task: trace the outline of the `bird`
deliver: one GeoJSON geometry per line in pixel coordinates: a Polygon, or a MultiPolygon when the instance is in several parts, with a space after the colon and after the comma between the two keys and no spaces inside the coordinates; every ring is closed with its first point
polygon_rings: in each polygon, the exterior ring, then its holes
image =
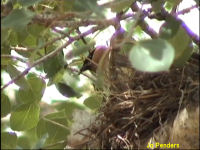
{"type": "MultiPolygon", "coordinates": [[[[85,60],[81,69],[80,68],[80,73],[85,72],[83,71],[89,70],[95,73],[99,66],[99,69],[106,70],[107,66],[108,67],[110,59],[110,53],[112,49],[110,47],[102,46],[97,46],[88,56],[85,60]]],[[[115,61],[115,65],[121,67],[125,67],[129,68],[131,67],[132,69],[132,66],[127,56],[117,53],[116,54],[114,60],[115,61]]]]}
{"type": "MultiPolygon", "coordinates": [[[[89,70],[93,72],[96,72],[98,65],[103,58],[104,56],[104,60],[105,61],[109,60],[107,59],[109,58],[105,58],[106,57],[108,56],[105,56],[106,52],[109,52],[109,48],[105,46],[96,46],[98,47],[94,48],[95,49],[91,51],[88,56],[83,63],[83,65],[81,69],[80,68],[80,73],[84,71],[89,70]]],[[[108,62],[104,62],[104,65],[106,63],[108,62]]]]}

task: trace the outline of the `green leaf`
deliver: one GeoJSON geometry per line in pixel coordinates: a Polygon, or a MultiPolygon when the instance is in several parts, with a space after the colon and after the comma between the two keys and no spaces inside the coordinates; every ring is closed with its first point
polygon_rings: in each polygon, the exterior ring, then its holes
{"type": "Polygon", "coordinates": [[[28,33],[29,33],[33,36],[39,38],[43,32],[46,28],[42,25],[36,24],[30,24],[32,25],[28,25],[27,29],[28,33]]]}
{"type": "Polygon", "coordinates": [[[43,66],[44,68],[44,72],[47,73],[47,77],[50,78],[55,77],[53,76],[57,74],[56,73],[60,71],[60,70],[64,68],[64,58],[63,53],[59,53],[59,54],[53,57],[48,59],[48,60],[44,62],[43,66]]]}
{"type": "Polygon", "coordinates": [[[137,0],[116,0],[110,4],[109,7],[110,7],[112,12],[117,12],[118,13],[125,9],[125,8],[129,8],[132,3],[136,1],[137,0]]]}
{"type": "Polygon", "coordinates": [[[1,44],[3,44],[8,38],[10,33],[9,29],[2,29],[1,27],[1,44]]]}
{"type": "Polygon", "coordinates": [[[41,100],[42,97],[44,93],[46,86],[46,85],[45,81],[41,78],[37,77],[35,74],[31,73],[29,73],[27,77],[27,81],[29,82],[32,92],[33,91],[35,99],[39,100],[37,101],[41,100]]]}
{"type": "Polygon", "coordinates": [[[50,143],[55,143],[62,140],[66,140],[66,139],[70,132],[68,128],[68,122],[66,118],[67,117],[62,117],[64,118],[58,118],[52,119],[48,121],[49,120],[45,120],[46,122],[46,127],[50,141],[48,141],[50,145],[50,143]]]}
{"type": "Polygon", "coordinates": [[[1,93],[1,117],[4,117],[10,113],[11,109],[11,104],[9,99],[8,96],[7,96],[3,93],[1,93]]]}
{"type": "Polygon", "coordinates": [[[1,133],[1,149],[15,149],[16,148],[17,140],[17,136],[14,132],[10,133],[12,132],[5,132],[1,133]]]}
{"type": "Polygon", "coordinates": [[[38,101],[36,102],[40,101],[43,95],[44,91],[46,87],[46,84],[44,80],[36,76],[35,74],[29,73],[27,77],[27,80],[29,84],[29,88],[20,88],[16,94],[16,100],[24,103],[28,103],[36,101],[38,101]]]}
{"type": "Polygon", "coordinates": [[[38,123],[36,128],[37,136],[38,138],[42,138],[47,132],[46,126],[46,122],[41,118],[38,123]]]}
{"type": "Polygon", "coordinates": [[[23,149],[31,149],[31,144],[30,139],[26,136],[20,136],[19,138],[18,136],[17,143],[18,147],[19,146],[23,149]]]}
{"type": "Polygon", "coordinates": [[[6,28],[12,28],[16,30],[16,31],[24,29],[27,24],[31,21],[34,16],[34,13],[28,10],[24,9],[16,9],[14,10],[7,16],[2,20],[2,24],[1,24],[3,29],[6,28]]]}
{"type": "Polygon", "coordinates": [[[170,12],[178,6],[182,1],[183,0],[166,0],[166,2],[165,6],[169,12],[170,12]]]}
{"type": "Polygon", "coordinates": [[[37,45],[37,38],[35,37],[30,34],[26,37],[26,39],[21,43],[27,47],[36,47],[37,45]]]}
{"type": "Polygon", "coordinates": [[[18,1],[23,7],[27,7],[31,6],[35,4],[37,4],[43,0],[27,0],[29,1],[25,0],[18,0],[18,1]]]}
{"type": "MultiPolygon", "coordinates": [[[[161,27],[160,32],[160,37],[167,40],[174,48],[175,50],[175,60],[177,59],[181,59],[181,57],[185,57],[182,55],[186,55],[186,52],[189,56],[190,54],[187,52],[184,51],[187,50],[192,41],[191,40],[190,38],[183,27],[184,23],[183,26],[180,21],[173,17],[168,16],[166,23],[161,27]]],[[[187,60],[186,58],[185,60],[187,60]]]]}
{"type": "Polygon", "coordinates": [[[187,46],[189,47],[186,47],[181,56],[182,57],[178,57],[178,58],[174,60],[173,65],[176,67],[183,67],[187,61],[188,61],[191,56],[193,52],[193,48],[192,44],[190,45],[187,46]]]}
{"type": "Polygon", "coordinates": [[[91,96],[84,101],[84,104],[88,107],[93,110],[100,108],[103,98],[101,95],[93,95],[91,96]]]}
{"type": "MultiPolygon", "coordinates": [[[[20,74],[22,73],[16,69],[13,65],[8,65],[6,69],[6,70],[10,76],[11,78],[12,79],[19,75],[20,74]]],[[[29,87],[29,86],[25,78],[26,77],[22,77],[16,81],[15,80],[15,84],[16,84],[20,87],[24,89],[30,88],[29,87]]]]}
{"type": "Polygon", "coordinates": [[[12,130],[20,131],[24,131],[32,128],[36,126],[39,120],[40,107],[39,106],[37,103],[30,103],[28,104],[23,104],[18,107],[17,108],[16,110],[11,113],[10,121],[10,125],[12,130]]]}
{"type": "Polygon", "coordinates": [[[139,42],[134,46],[130,52],[129,58],[133,67],[138,70],[140,71],[149,72],[153,72],[168,71],[170,67],[173,62],[174,58],[174,49],[171,45],[171,44],[164,40],[160,39],[157,39],[153,40],[147,40],[139,42]]]}

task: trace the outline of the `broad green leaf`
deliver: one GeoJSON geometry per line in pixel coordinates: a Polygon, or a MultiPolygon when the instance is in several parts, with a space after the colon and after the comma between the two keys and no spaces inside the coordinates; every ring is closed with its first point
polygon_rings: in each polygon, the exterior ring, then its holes
{"type": "Polygon", "coordinates": [[[11,52],[10,45],[9,44],[5,42],[5,43],[1,45],[1,54],[10,54],[11,52]]]}
{"type": "MultiPolygon", "coordinates": [[[[12,80],[14,78],[20,74],[22,73],[16,69],[13,65],[8,65],[6,69],[6,70],[10,76],[12,80]]],[[[26,77],[22,77],[16,81],[15,80],[15,84],[16,84],[20,87],[24,89],[28,89],[29,87],[29,86],[25,78],[26,77]]]]}
{"type": "Polygon", "coordinates": [[[1,60],[1,65],[3,66],[14,65],[16,61],[17,60],[14,60],[11,58],[2,57],[1,60]]]}
{"type": "Polygon", "coordinates": [[[27,79],[29,86],[29,88],[23,89],[25,88],[20,88],[16,94],[16,99],[21,102],[25,103],[29,103],[31,102],[38,101],[36,102],[40,101],[43,95],[44,91],[46,87],[46,84],[44,80],[38,77],[34,74],[30,73],[29,75],[28,73],[27,79]]]}
{"type": "Polygon", "coordinates": [[[27,7],[31,6],[35,4],[37,4],[43,0],[18,0],[18,1],[23,7],[27,7]]]}
{"type": "Polygon", "coordinates": [[[112,12],[117,12],[118,13],[125,9],[125,8],[129,8],[132,3],[136,1],[137,0],[116,0],[110,4],[109,7],[110,7],[112,12]]]}
{"type": "Polygon", "coordinates": [[[68,126],[68,122],[66,118],[67,117],[62,117],[64,118],[58,118],[52,119],[48,121],[49,120],[45,120],[46,122],[46,127],[48,134],[48,135],[51,140],[48,142],[52,143],[55,143],[62,140],[66,140],[66,139],[70,132],[68,126]]]}
{"type": "Polygon", "coordinates": [[[17,142],[17,146],[19,146],[23,149],[31,149],[31,143],[30,139],[26,136],[20,136],[19,138],[18,136],[17,142]]]}
{"type": "Polygon", "coordinates": [[[16,93],[16,100],[19,102],[23,103],[27,103],[36,101],[40,101],[39,100],[35,98],[33,91],[32,92],[31,88],[26,88],[28,89],[22,88],[20,88],[16,93]]]}
{"type": "Polygon", "coordinates": [[[33,36],[32,36],[30,33],[22,43],[25,47],[36,47],[37,45],[37,38],[33,36]]]}
{"type": "Polygon", "coordinates": [[[187,52],[190,55],[187,51],[186,53],[185,50],[188,50],[188,48],[191,43],[192,42],[190,38],[183,27],[184,23],[183,26],[180,21],[174,18],[169,16],[167,19],[167,22],[161,27],[160,32],[160,37],[167,40],[174,48],[175,50],[175,60],[178,59],[180,59],[180,57],[185,57],[182,55],[186,55],[187,52]]]}
{"type": "Polygon", "coordinates": [[[41,138],[47,133],[46,124],[45,120],[44,120],[41,118],[38,123],[36,129],[38,139],[39,138],[41,138]]]}
{"type": "MultiPolygon", "coordinates": [[[[19,43],[22,44],[22,41],[23,43],[28,36],[29,34],[27,31],[27,30],[22,30],[24,31],[15,31],[17,32],[13,31],[14,32],[16,33],[18,45],[19,43]]],[[[9,38],[10,38],[10,37],[9,36],[9,38]]]]}
{"type": "Polygon", "coordinates": [[[173,65],[176,67],[183,67],[184,64],[188,61],[191,56],[193,52],[193,48],[192,44],[190,45],[187,46],[189,47],[186,47],[181,56],[182,57],[178,57],[178,58],[174,60],[173,65]]]}
{"type": "Polygon", "coordinates": [[[16,110],[11,113],[10,121],[10,125],[12,130],[20,131],[24,131],[32,128],[36,126],[39,120],[40,107],[38,103],[30,103],[26,104],[23,104],[18,107],[17,108],[16,110]]]}
{"type": "Polygon", "coordinates": [[[100,108],[102,101],[103,97],[100,95],[93,95],[88,98],[84,100],[84,104],[88,107],[93,110],[100,108]]]}
{"type": "Polygon", "coordinates": [[[7,96],[3,93],[1,93],[1,117],[4,117],[10,113],[11,109],[11,104],[9,99],[8,96],[7,96]]]}
{"type": "Polygon", "coordinates": [[[39,35],[40,37],[42,33],[46,28],[44,26],[37,24],[30,24],[32,25],[28,25],[27,29],[28,33],[29,33],[33,36],[39,38],[39,35]]]}
{"type": "Polygon", "coordinates": [[[50,78],[54,77],[58,71],[60,71],[63,67],[64,69],[64,58],[63,53],[59,53],[59,54],[53,57],[48,59],[48,60],[44,62],[43,66],[44,68],[44,72],[47,73],[47,77],[50,78]]]}
{"type": "MultiPolygon", "coordinates": [[[[9,41],[9,44],[12,44],[14,46],[18,44],[19,43],[18,40],[18,35],[16,31],[12,30],[11,29],[9,36],[7,40],[9,41]]],[[[9,46],[10,46],[11,45],[9,45],[9,46]]]]}
{"type": "Polygon", "coordinates": [[[41,100],[42,97],[44,93],[46,87],[46,83],[45,83],[44,79],[38,77],[34,74],[33,73],[29,73],[27,77],[27,81],[29,82],[32,92],[33,90],[34,96],[38,101],[41,100]]]}
{"type": "Polygon", "coordinates": [[[13,132],[2,132],[1,135],[1,149],[15,149],[16,148],[17,140],[17,135],[13,132]]]}
{"type": "Polygon", "coordinates": [[[2,29],[1,27],[1,44],[3,44],[8,38],[10,33],[9,29],[2,29]]]}
{"type": "Polygon", "coordinates": [[[1,24],[3,29],[6,28],[12,28],[16,30],[16,31],[24,29],[25,26],[31,21],[34,16],[34,13],[28,10],[24,9],[16,9],[14,10],[7,16],[2,20],[2,24],[1,24]]]}
{"type": "Polygon", "coordinates": [[[168,71],[170,67],[173,62],[175,54],[174,53],[174,49],[171,45],[171,44],[164,40],[160,39],[157,39],[153,40],[147,40],[139,42],[134,46],[130,52],[129,59],[131,62],[132,66],[136,69],[140,71],[149,72],[153,72],[168,71]]]}

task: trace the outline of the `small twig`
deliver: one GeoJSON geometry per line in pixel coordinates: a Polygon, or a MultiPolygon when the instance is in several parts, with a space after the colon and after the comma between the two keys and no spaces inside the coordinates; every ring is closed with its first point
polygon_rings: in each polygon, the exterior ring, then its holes
{"type": "Polygon", "coordinates": [[[1,58],[8,58],[18,60],[24,63],[27,63],[27,61],[22,58],[15,56],[3,54],[2,53],[1,58]]]}
{"type": "Polygon", "coordinates": [[[182,10],[176,13],[177,17],[179,15],[184,15],[182,14],[188,13],[193,9],[198,7],[197,3],[196,5],[194,5],[188,8],[182,10]]]}

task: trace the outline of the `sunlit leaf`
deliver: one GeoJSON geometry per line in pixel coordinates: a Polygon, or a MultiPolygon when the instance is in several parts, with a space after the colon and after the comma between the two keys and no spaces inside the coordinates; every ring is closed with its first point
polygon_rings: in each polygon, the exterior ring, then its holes
{"type": "Polygon", "coordinates": [[[13,132],[5,132],[1,133],[1,149],[15,149],[16,148],[17,140],[17,135],[13,132]]]}
{"type": "Polygon", "coordinates": [[[158,39],[154,40],[148,40],[139,42],[134,46],[130,52],[129,58],[133,67],[138,70],[140,71],[149,72],[153,72],[168,71],[170,67],[173,62],[174,58],[174,48],[166,41],[161,39],[158,39]]]}
{"type": "Polygon", "coordinates": [[[37,103],[29,103],[27,104],[23,104],[19,106],[18,108],[11,113],[10,124],[12,130],[20,131],[24,131],[32,128],[36,126],[39,120],[40,107],[39,106],[37,103]]]}

